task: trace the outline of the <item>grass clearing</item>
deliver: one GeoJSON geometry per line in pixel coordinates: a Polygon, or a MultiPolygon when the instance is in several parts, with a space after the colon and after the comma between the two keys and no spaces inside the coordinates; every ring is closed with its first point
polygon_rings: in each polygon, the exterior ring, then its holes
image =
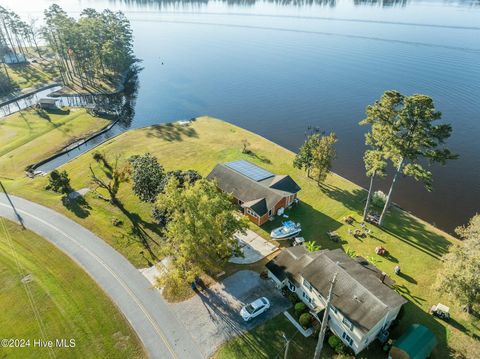
{"type": "MultiPolygon", "coordinates": [[[[223,345],[221,349],[214,354],[213,359],[220,359],[253,358],[283,358],[286,342],[282,334],[291,340],[288,352],[288,358],[312,358],[315,350],[316,340],[314,336],[307,338],[302,336],[283,314],[279,314],[278,316],[269,321],[238,337],[228,341],[223,345]]],[[[321,358],[331,358],[333,354],[329,347],[324,349],[321,358]]]]}
{"type": "Polygon", "coordinates": [[[8,65],[8,72],[13,82],[17,85],[20,90],[38,88],[48,83],[53,81],[54,78],[58,77],[58,73],[54,67],[53,63],[49,63],[45,60],[40,62],[32,63],[32,62],[21,64],[16,64],[8,65]]]}
{"type": "Polygon", "coordinates": [[[22,348],[1,348],[0,357],[17,358],[34,358],[49,357],[48,348],[33,348],[33,339],[40,339],[75,339],[75,348],[53,348],[56,358],[144,358],[145,354],[137,337],[126,320],[106,295],[81,268],[54,246],[42,238],[12,222],[0,218],[0,303],[1,310],[0,315],[0,338],[19,338],[30,339],[30,347],[22,348]],[[45,338],[42,335],[24,286],[28,287],[45,329],[45,338]],[[21,279],[26,279],[28,283],[23,285],[21,279]],[[15,256],[9,243],[13,244],[15,256]],[[16,260],[21,264],[20,272],[16,260]]]}
{"type": "MultiPolygon", "coordinates": [[[[123,162],[131,155],[149,152],[157,156],[161,164],[167,169],[195,169],[205,176],[219,162],[241,159],[247,159],[275,173],[291,175],[303,189],[299,192],[300,204],[287,212],[292,220],[302,222],[302,234],[306,239],[315,241],[323,248],[349,247],[357,254],[373,260],[378,267],[396,280],[398,291],[410,301],[406,308],[404,317],[394,334],[398,335],[411,324],[418,322],[427,325],[436,335],[440,343],[435,352],[437,358],[447,358],[455,351],[461,351],[473,357],[480,357],[480,344],[471,337],[480,334],[479,321],[463,313],[459,307],[448,298],[442,296],[433,289],[437,271],[441,269],[441,257],[456,239],[404,211],[394,209],[387,218],[384,230],[372,226],[373,236],[358,240],[348,233],[349,229],[358,228],[366,192],[348,180],[332,174],[328,176],[325,186],[321,189],[301,171],[292,167],[293,153],[257,135],[223,121],[205,117],[198,120],[188,127],[172,125],[155,126],[129,131],[107,142],[96,149],[112,160],[118,155],[123,162]],[[448,323],[436,319],[428,314],[429,307],[439,302],[449,305],[452,311],[452,320],[448,323]],[[385,258],[376,256],[373,249],[380,244],[388,249],[390,256],[385,258]],[[341,242],[336,243],[329,240],[325,232],[336,230],[341,236],[341,242]],[[249,141],[252,154],[242,154],[242,142],[245,138],[249,141]],[[345,224],[341,219],[350,214],[358,220],[352,225],[345,224]],[[403,275],[395,277],[393,270],[397,264],[401,266],[403,275]]],[[[90,192],[85,197],[85,203],[69,208],[63,206],[60,195],[43,190],[47,178],[12,180],[6,183],[8,191],[53,208],[65,214],[96,233],[123,254],[136,266],[143,267],[155,262],[155,255],[161,242],[156,232],[157,227],[151,220],[151,205],[140,202],[133,194],[130,184],[122,184],[118,197],[123,205],[116,207],[98,199],[90,192]],[[115,228],[111,223],[113,217],[123,220],[123,225],[115,228]]],[[[91,152],[76,159],[61,168],[68,171],[75,189],[91,186],[89,170],[90,163],[95,168],[91,152]]],[[[267,237],[271,228],[279,224],[279,220],[254,230],[267,237]]]]}
{"type": "Polygon", "coordinates": [[[19,111],[0,120],[0,176],[10,177],[17,177],[24,173],[25,167],[54,154],[71,143],[88,136],[96,132],[110,123],[108,119],[90,116],[84,109],[73,108],[67,111],[60,111],[52,112],[31,110],[19,111]]]}

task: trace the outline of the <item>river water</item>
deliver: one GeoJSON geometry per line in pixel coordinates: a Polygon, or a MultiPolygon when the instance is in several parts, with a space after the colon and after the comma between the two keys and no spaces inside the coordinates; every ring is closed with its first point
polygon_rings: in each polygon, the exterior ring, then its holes
{"type": "MultiPolygon", "coordinates": [[[[221,118],[258,133],[292,150],[296,150],[303,141],[307,126],[316,126],[325,131],[335,131],[339,139],[334,171],[363,186],[367,185],[362,159],[365,128],[357,125],[363,117],[365,106],[377,99],[386,89],[396,89],[406,94],[424,93],[433,97],[446,122],[452,123],[454,130],[448,145],[461,156],[445,167],[433,167],[435,190],[430,193],[413,180],[401,178],[393,199],[404,208],[448,231],[465,222],[480,209],[480,113],[480,1],[365,1],[359,0],[333,1],[278,1],[232,0],[228,1],[84,0],[65,0],[57,2],[74,17],[85,7],[118,9],[124,11],[131,21],[135,38],[135,53],[142,61],[131,117],[123,127],[118,127],[111,133],[117,133],[128,127],[138,127],[208,114],[221,118]]],[[[26,16],[41,17],[41,11],[53,1],[47,0],[23,1],[1,0],[2,4],[26,16]]],[[[380,188],[385,189],[389,183],[382,182],[380,188]]]]}

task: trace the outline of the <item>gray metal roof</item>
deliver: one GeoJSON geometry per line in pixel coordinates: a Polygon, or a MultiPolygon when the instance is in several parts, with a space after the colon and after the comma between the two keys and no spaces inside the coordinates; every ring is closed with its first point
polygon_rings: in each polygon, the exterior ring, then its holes
{"type": "MultiPolygon", "coordinates": [[[[231,167],[231,164],[238,161],[223,164],[218,164],[210,173],[206,179],[216,180],[218,186],[222,191],[233,194],[233,196],[246,204],[257,205],[250,207],[260,216],[262,216],[275,206],[282,198],[296,193],[301,189],[290,176],[278,176],[271,174],[271,176],[258,181],[253,179],[252,176],[244,174],[231,167]]],[[[252,164],[252,165],[261,170],[261,168],[252,164]]],[[[259,174],[256,178],[262,178],[259,174]]]]}
{"type": "Polygon", "coordinates": [[[276,277],[279,273],[279,279],[291,276],[304,278],[326,299],[334,273],[338,273],[333,292],[332,305],[352,322],[360,330],[367,332],[381,320],[390,309],[395,308],[407,302],[406,300],[387,285],[394,282],[383,274],[370,263],[366,264],[363,258],[356,260],[349,257],[342,249],[317,251],[313,260],[304,263],[301,256],[294,260],[291,254],[285,253],[297,249],[293,247],[283,251],[280,255],[267,264],[267,268],[273,268],[276,272],[271,271],[276,277]]]}

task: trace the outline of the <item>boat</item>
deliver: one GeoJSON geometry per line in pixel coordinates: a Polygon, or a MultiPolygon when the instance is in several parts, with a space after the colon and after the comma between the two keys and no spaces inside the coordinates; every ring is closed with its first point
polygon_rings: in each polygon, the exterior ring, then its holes
{"type": "Polygon", "coordinates": [[[283,222],[281,227],[274,229],[271,233],[271,237],[274,239],[285,239],[290,238],[300,233],[301,231],[301,227],[299,223],[297,223],[297,224],[292,221],[285,221],[287,222],[283,222]]]}

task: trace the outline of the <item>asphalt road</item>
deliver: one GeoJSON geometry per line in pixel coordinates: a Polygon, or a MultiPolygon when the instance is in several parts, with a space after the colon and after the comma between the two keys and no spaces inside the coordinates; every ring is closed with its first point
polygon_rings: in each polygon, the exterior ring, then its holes
{"type": "Polygon", "coordinates": [[[4,193],[0,193],[0,216],[16,221],[22,221],[24,226],[51,242],[79,264],[98,284],[112,300],[127,319],[137,334],[150,358],[160,358],[164,359],[176,358],[180,359],[201,358],[205,356],[197,346],[187,330],[179,321],[156,289],[154,289],[144,276],[120,254],[93,233],[64,216],[48,208],[18,197],[12,196],[7,197],[4,193]]]}

